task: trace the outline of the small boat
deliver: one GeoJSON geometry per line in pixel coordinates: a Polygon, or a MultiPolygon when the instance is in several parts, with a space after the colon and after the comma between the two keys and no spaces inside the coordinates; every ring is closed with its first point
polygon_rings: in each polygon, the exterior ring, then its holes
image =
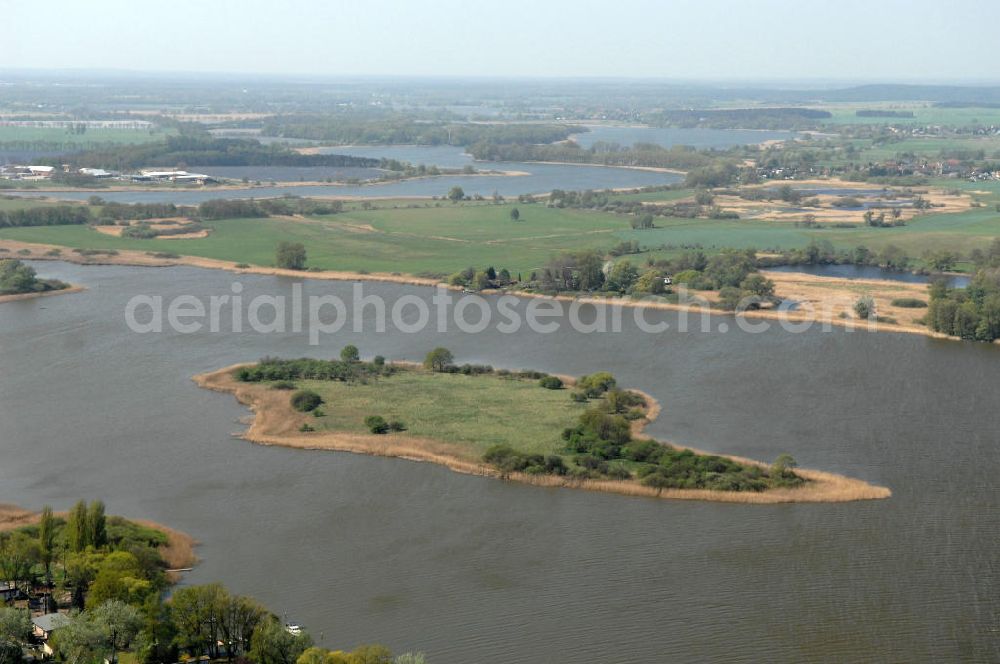
{"type": "Polygon", "coordinates": [[[302,633],[302,629],[299,625],[290,623],[286,623],[285,628],[287,632],[293,635],[297,636],[302,633]]]}

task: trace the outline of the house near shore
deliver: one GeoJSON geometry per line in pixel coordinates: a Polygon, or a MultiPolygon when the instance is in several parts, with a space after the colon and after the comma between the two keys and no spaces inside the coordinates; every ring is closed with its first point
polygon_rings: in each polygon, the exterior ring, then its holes
{"type": "Polygon", "coordinates": [[[143,170],[140,175],[146,180],[159,181],[170,181],[175,182],[204,184],[217,181],[214,177],[204,174],[192,173],[182,170],[163,171],[149,170],[143,170]]]}
{"type": "Polygon", "coordinates": [[[49,646],[48,642],[53,633],[59,629],[68,625],[72,621],[68,615],[61,613],[50,613],[37,616],[32,619],[34,636],[42,642],[41,650],[48,656],[54,655],[54,650],[49,646]]]}
{"type": "Polygon", "coordinates": [[[81,168],[78,171],[80,175],[85,175],[101,179],[110,178],[118,174],[99,168],[81,168]]]}
{"type": "Polygon", "coordinates": [[[0,581],[0,603],[8,603],[13,601],[22,597],[23,594],[13,581],[0,581]]]}
{"type": "Polygon", "coordinates": [[[53,175],[55,168],[51,166],[33,165],[7,165],[0,168],[0,174],[9,179],[45,179],[49,178],[53,175]]]}

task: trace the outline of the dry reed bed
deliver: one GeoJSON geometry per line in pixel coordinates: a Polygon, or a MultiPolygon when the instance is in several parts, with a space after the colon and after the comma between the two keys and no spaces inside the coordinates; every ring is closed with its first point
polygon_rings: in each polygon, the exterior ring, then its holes
{"type": "MultiPolygon", "coordinates": [[[[272,390],[265,386],[240,382],[233,377],[233,371],[247,364],[239,364],[195,376],[193,381],[202,388],[233,395],[242,404],[250,408],[254,416],[248,429],[236,435],[253,443],[303,449],[340,451],[434,463],[445,466],[456,472],[487,477],[501,477],[498,471],[470,454],[469,449],[459,445],[401,434],[374,435],[343,432],[302,433],[297,429],[307,418],[291,408],[287,392],[272,390]]],[[[580,480],[550,475],[510,474],[506,479],[542,487],[566,487],[634,496],[739,503],[768,504],[796,502],[844,502],[887,498],[892,495],[889,489],[832,473],[798,468],[797,473],[810,481],[801,487],[769,490],[762,492],[736,492],[684,489],[657,490],[632,481],[588,479],[580,480]]],[[[645,426],[659,415],[662,406],[651,395],[635,390],[647,400],[647,418],[633,423],[633,434],[640,437],[645,426]]],[[[727,455],[720,455],[746,465],[768,467],[760,461],[727,455]]],[[[573,377],[559,376],[568,384],[573,385],[573,377]]],[[[711,453],[687,448],[701,454],[711,453]]]]}

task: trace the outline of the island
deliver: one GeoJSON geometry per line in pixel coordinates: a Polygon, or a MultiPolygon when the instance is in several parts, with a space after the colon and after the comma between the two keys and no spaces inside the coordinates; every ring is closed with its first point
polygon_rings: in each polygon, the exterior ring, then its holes
{"type": "Polygon", "coordinates": [[[549,487],[567,487],[640,496],[750,503],[833,502],[888,498],[891,490],[835,474],[798,468],[792,456],[783,454],[770,464],[738,457],[708,453],[655,440],[642,432],[660,413],[660,405],[649,395],[619,387],[611,373],[601,372],[576,378],[533,371],[512,371],[480,365],[456,365],[451,352],[441,347],[430,352],[422,365],[387,361],[379,356],[363,362],[356,348],[348,345],[336,360],[266,358],[257,363],[236,365],[193,377],[200,387],[232,394],[256,413],[250,428],[240,436],[258,444],[359,453],[438,463],[458,472],[549,487]]]}

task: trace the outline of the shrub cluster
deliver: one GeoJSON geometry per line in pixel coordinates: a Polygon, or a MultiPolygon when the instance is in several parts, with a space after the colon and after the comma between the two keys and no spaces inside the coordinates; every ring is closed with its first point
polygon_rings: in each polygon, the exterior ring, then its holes
{"type": "Polygon", "coordinates": [[[631,421],[644,416],[647,404],[641,395],[617,388],[615,378],[605,371],[581,377],[572,396],[577,401],[600,400],[582,413],[576,426],[566,429],[562,435],[571,464],[567,464],[563,456],[525,453],[506,445],[497,445],[488,449],[483,459],[505,475],[515,473],[567,475],[577,478],[625,480],[637,478],[645,485],[660,491],[665,488],[700,489],[735,491],[759,491],[778,486],[795,486],[805,481],[793,472],[794,462],[789,457],[768,470],[754,465],[744,465],[721,456],[696,454],[690,450],[678,450],[649,439],[635,440],[632,435],[631,421]]]}
{"type": "Polygon", "coordinates": [[[483,456],[484,461],[496,467],[504,476],[514,472],[521,472],[538,475],[542,474],[565,475],[568,471],[562,456],[556,455],[526,454],[515,450],[508,445],[499,444],[490,447],[483,456]]]}
{"type": "Polygon", "coordinates": [[[406,430],[406,426],[402,421],[396,420],[387,420],[380,415],[370,415],[365,418],[364,423],[371,433],[376,434],[386,434],[390,432],[400,432],[406,430]]]}
{"type": "Polygon", "coordinates": [[[301,412],[312,412],[324,403],[322,397],[316,392],[309,390],[299,390],[292,395],[290,402],[294,409],[301,412]]]}
{"type": "Polygon", "coordinates": [[[927,302],[918,298],[897,298],[890,301],[893,306],[904,308],[926,308],[929,304],[927,302]]]}
{"type": "Polygon", "coordinates": [[[288,360],[276,358],[263,358],[258,364],[238,368],[234,375],[241,382],[293,381],[301,379],[314,380],[354,381],[392,374],[396,370],[390,365],[360,362],[347,362],[340,360],[322,360],[305,358],[288,360]]]}

